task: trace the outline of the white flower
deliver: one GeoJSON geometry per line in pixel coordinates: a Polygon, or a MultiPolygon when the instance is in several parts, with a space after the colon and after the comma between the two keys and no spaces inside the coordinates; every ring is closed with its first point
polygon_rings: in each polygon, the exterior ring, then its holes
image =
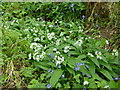
{"type": "Polygon", "coordinates": [[[78,42],[77,40],[75,44],[79,46],[82,46],[80,45],[84,42],[82,40],[78,40],[78,42]]]}
{"type": "Polygon", "coordinates": [[[88,85],[90,83],[88,81],[84,81],[83,84],[84,85],[88,85]]]}
{"type": "Polygon", "coordinates": [[[97,53],[100,55],[102,55],[102,53],[100,52],[97,53]]]}
{"type": "Polygon", "coordinates": [[[29,56],[29,59],[31,59],[31,53],[27,56],[29,56]]]}
{"type": "Polygon", "coordinates": [[[39,61],[40,59],[40,55],[36,55],[36,56],[35,60],[39,61]]]}
{"type": "Polygon", "coordinates": [[[41,36],[41,42],[43,40],[45,36],[41,36]]]}
{"type": "Polygon", "coordinates": [[[102,59],[103,58],[98,55],[97,57],[98,59],[102,59]]]}
{"type": "Polygon", "coordinates": [[[102,55],[102,53],[97,51],[94,53],[97,55],[102,55]]]}
{"type": "Polygon", "coordinates": [[[62,21],[58,22],[61,23],[62,23],[62,21]]]}
{"type": "Polygon", "coordinates": [[[60,41],[62,40],[58,40],[57,39],[56,44],[58,47],[60,45],[60,41]]]}
{"type": "Polygon", "coordinates": [[[37,18],[37,20],[40,20],[40,18],[37,18]]]}
{"type": "Polygon", "coordinates": [[[113,48],[113,52],[116,52],[118,50],[114,49],[113,48]]]}
{"type": "Polygon", "coordinates": [[[39,26],[39,24],[36,24],[36,26],[39,26]]]}
{"type": "Polygon", "coordinates": [[[81,29],[81,26],[79,26],[79,29],[81,29]]]}
{"type": "Polygon", "coordinates": [[[36,55],[39,53],[37,52],[33,54],[33,59],[35,60],[36,59],[36,55]]]}
{"type": "Polygon", "coordinates": [[[66,38],[64,37],[65,42],[66,40],[66,38]]]}
{"type": "Polygon", "coordinates": [[[91,39],[91,37],[87,37],[90,39],[91,39]]]}
{"type": "Polygon", "coordinates": [[[23,30],[26,31],[28,31],[28,29],[23,30]]]}
{"type": "Polygon", "coordinates": [[[87,38],[86,36],[85,40],[89,39],[87,38]]]}
{"type": "Polygon", "coordinates": [[[60,36],[63,36],[63,33],[61,31],[60,36]]]}
{"type": "Polygon", "coordinates": [[[55,49],[54,47],[53,51],[57,51],[56,47],[55,49]]]}
{"type": "Polygon", "coordinates": [[[49,27],[53,27],[53,25],[49,25],[49,27]]]}
{"type": "Polygon", "coordinates": [[[83,30],[84,29],[80,29],[79,32],[82,32],[83,30]]]}
{"type": "Polygon", "coordinates": [[[88,53],[89,56],[94,57],[91,53],[88,53]]]}
{"type": "Polygon", "coordinates": [[[41,21],[44,23],[45,21],[46,20],[41,21]]]}
{"type": "Polygon", "coordinates": [[[55,52],[58,54],[60,54],[60,52],[58,51],[55,52]]]}
{"type": "Polygon", "coordinates": [[[46,53],[45,54],[44,50],[40,56],[40,59],[43,59],[45,57],[46,53]]]}
{"type": "Polygon", "coordinates": [[[109,88],[109,85],[105,85],[104,88],[109,88]]]}
{"type": "Polygon", "coordinates": [[[55,37],[54,35],[56,34],[52,32],[53,33],[48,33],[47,36],[49,40],[50,40],[55,37]]]}
{"type": "Polygon", "coordinates": [[[102,59],[103,58],[99,55],[102,55],[102,53],[97,51],[94,53],[96,54],[98,59],[102,59]]]}
{"type": "Polygon", "coordinates": [[[32,49],[35,47],[33,46],[37,46],[37,43],[32,43],[30,47],[32,49]]]}
{"type": "Polygon", "coordinates": [[[34,41],[39,41],[40,39],[39,38],[35,38],[34,41]]]}
{"type": "Polygon", "coordinates": [[[114,53],[111,54],[114,55],[114,53]]]}
{"type": "Polygon", "coordinates": [[[109,43],[107,39],[106,42],[107,46],[109,43]]]}
{"type": "Polygon", "coordinates": [[[69,31],[71,33],[74,31],[69,31]]]}
{"type": "Polygon", "coordinates": [[[54,59],[56,63],[56,65],[61,64],[64,60],[64,56],[63,58],[61,54],[60,56],[55,56],[54,59]]]}
{"type": "Polygon", "coordinates": [[[66,38],[69,38],[69,36],[66,36],[66,38]]]}
{"type": "Polygon", "coordinates": [[[115,52],[115,56],[118,56],[118,52],[115,52]]]}
{"type": "Polygon", "coordinates": [[[36,36],[38,35],[34,33],[33,35],[36,36]]]}
{"type": "Polygon", "coordinates": [[[44,48],[45,49],[48,47],[45,45],[44,48]]]}
{"type": "Polygon", "coordinates": [[[70,47],[68,46],[67,45],[64,49],[65,54],[66,53],[69,52],[70,47]]]}
{"type": "Polygon", "coordinates": [[[59,57],[58,55],[58,60],[59,60],[63,62],[64,61],[64,57],[59,57]]]}
{"type": "Polygon", "coordinates": [[[61,64],[61,61],[56,61],[56,66],[59,64],[61,64]]]}

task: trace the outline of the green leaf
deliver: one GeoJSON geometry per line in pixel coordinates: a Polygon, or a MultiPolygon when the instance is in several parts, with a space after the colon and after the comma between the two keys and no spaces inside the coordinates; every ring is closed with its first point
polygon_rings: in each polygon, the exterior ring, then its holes
{"type": "Polygon", "coordinates": [[[69,50],[68,55],[77,55],[79,54],[75,51],[70,51],[69,50]]]}
{"type": "Polygon", "coordinates": [[[108,63],[107,59],[103,56],[101,56],[103,61],[107,63],[108,63]]]}
{"type": "Polygon", "coordinates": [[[95,82],[92,82],[90,83],[88,88],[97,88],[97,84],[96,86],[95,82]]]}
{"type": "Polygon", "coordinates": [[[61,87],[63,86],[59,83],[57,83],[56,87],[60,88],[61,87]]]}
{"type": "Polygon", "coordinates": [[[101,43],[101,41],[98,41],[94,44],[97,46],[99,46],[101,43]]]}
{"type": "Polygon", "coordinates": [[[87,74],[85,75],[91,76],[89,72],[85,67],[86,66],[80,66],[80,70],[81,72],[87,74]]]}
{"type": "Polygon", "coordinates": [[[120,61],[120,59],[117,58],[119,57],[115,58],[113,59],[115,60],[112,59],[108,61],[109,63],[114,64],[119,64],[118,61],[120,61]]]}
{"type": "Polygon", "coordinates": [[[56,83],[57,83],[63,72],[63,70],[59,69],[57,70],[55,70],[51,78],[50,79],[50,83],[52,87],[54,87],[56,83]]]}
{"type": "MultiPolygon", "coordinates": [[[[91,63],[87,66],[90,68],[88,68],[90,73],[94,79],[101,80],[99,81],[103,80],[98,76],[99,75],[95,73],[95,65],[92,63],[91,63]]],[[[92,62],[92,61],[91,60],[91,62],[92,62]]]]}
{"type": "Polygon", "coordinates": [[[84,88],[84,86],[79,84],[74,83],[72,88],[74,89],[75,88],[80,88],[78,89],[83,88],[84,88]]]}
{"type": "Polygon", "coordinates": [[[33,79],[30,81],[30,85],[29,83],[28,88],[40,88],[40,84],[41,85],[38,81],[39,80],[33,79]]]}
{"type": "Polygon", "coordinates": [[[80,74],[76,75],[74,77],[76,80],[76,82],[80,83],[80,78],[79,80],[80,74]]]}
{"type": "Polygon", "coordinates": [[[80,55],[76,58],[79,60],[84,59],[82,58],[86,58],[86,55],[80,55]]]}
{"type": "Polygon", "coordinates": [[[100,66],[98,60],[95,58],[91,58],[91,59],[95,64],[96,65],[100,68],[100,66]]]}
{"type": "Polygon", "coordinates": [[[92,62],[91,60],[91,63],[87,66],[90,68],[88,68],[91,74],[94,74],[95,72],[95,66],[92,62]]]}
{"type": "Polygon", "coordinates": [[[34,64],[35,66],[44,70],[49,70],[49,64],[48,66],[47,62],[40,62],[34,61],[34,64]]]}
{"type": "Polygon", "coordinates": [[[107,63],[101,60],[100,61],[99,60],[100,64],[104,66],[111,71],[112,71],[112,70],[111,66],[107,63]]]}
{"type": "Polygon", "coordinates": [[[68,81],[65,85],[65,88],[70,88],[70,83],[68,81]]]}
{"type": "Polygon", "coordinates": [[[109,82],[110,89],[111,88],[118,88],[118,83],[112,80],[112,81],[109,82]]]}
{"type": "Polygon", "coordinates": [[[92,77],[95,79],[102,81],[102,77],[101,79],[98,74],[94,73],[92,73],[92,77]]]}
{"type": "Polygon", "coordinates": [[[22,74],[23,75],[26,77],[32,77],[35,76],[31,74],[33,73],[35,69],[30,67],[25,67],[20,70],[20,71],[22,74]]]}
{"type": "Polygon", "coordinates": [[[43,78],[47,75],[43,73],[43,74],[40,75],[40,79],[43,80],[45,79],[43,78]]]}
{"type": "Polygon", "coordinates": [[[72,68],[74,68],[76,66],[77,60],[73,58],[68,58],[67,62],[69,62],[67,64],[72,68]]]}
{"type": "Polygon", "coordinates": [[[111,75],[107,70],[101,69],[100,71],[105,77],[106,75],[106,78],[110,79],[108,80],[113,80],[111,75]]]}
{"type": "Polygon", "coordinates": [[[73,69],[69,67],[67,67],[67,71],[68,69],[69,73],[74,74],[75,73],[73,69]]]}

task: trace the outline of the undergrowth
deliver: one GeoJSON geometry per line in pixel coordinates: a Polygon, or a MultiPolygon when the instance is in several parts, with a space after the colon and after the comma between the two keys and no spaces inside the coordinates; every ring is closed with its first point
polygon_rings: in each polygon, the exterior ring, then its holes
{"type": "Polygon", "coordinates": [[[1,49],[1,60],[0,64],[1,64],[0,78],[1,87],[6,88],[21,88],[25,87],[30,88],[118,88],[120,76],[118,56],[119,56],[119,26],[118,28],[119,22],[119,12],[118,3],[84,3],[80,2],[80,3],[76,2],[72,3],[62,2],[64,3],[56,2],[58,3],[51,2],[47,3],[35,2],[24,2],[18,3],[4,2],[1,6],[2,10],[1,15],[2,15],[1,36],[1,44],[2,42],[1,49]]]}

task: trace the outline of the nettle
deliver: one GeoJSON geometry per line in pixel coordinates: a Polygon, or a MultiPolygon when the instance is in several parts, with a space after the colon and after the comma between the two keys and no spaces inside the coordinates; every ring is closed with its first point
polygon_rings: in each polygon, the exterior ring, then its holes
{"type": "Polygon", "coordinates": [[[118,62],[117,63],[118,57],[118,51],[108,52],[108,50],[104,48],[107,43],[108,45],[108,41],[105,39],[98,40],[94,38],[88,36],[84,34],[83,27],[74,23],[70,22],[69,23],[65,23],[62,21],[48,22],[44,21],[40,21],[38,22],[34,22],[34,25],[24,29],[24,35],[27,35],[26,39],[30,41],[31,43],[30,47],[31,51],[31,53],[29,53],[28,57],[33,63],[36,69],[40,69],[40,76],[39,80],[33,79],[32,80],[28,86],[29,88],[31,87],[46,88],[44,87],[51,88],[63,88],[61,87],[68,88],[110,88],[118,88],[117,83],[114,82],[113,78],[114,78],[118,77],[116,73],[118,62]],[[55,22],[59,22],[56,26],[55,22]]]}

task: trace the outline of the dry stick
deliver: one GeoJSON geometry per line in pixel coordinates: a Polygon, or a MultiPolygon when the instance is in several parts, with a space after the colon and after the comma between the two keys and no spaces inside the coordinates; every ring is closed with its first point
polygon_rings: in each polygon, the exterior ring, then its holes
{"type": "MultiPolygon", "coordinates": [[[[94,9],[93,7],[92,12],[89,18],[88,17],[88,22],[90,22],[92,18],[94,11],[96,7],[97,3],[94,4],[94,9]]],[[[90,32],[88,31],[92,28],[91,27],[85,32],[85,33],[90,32]]],[[[87,27],[86,30],[88,27],[87,25],[87,27]]]]}

